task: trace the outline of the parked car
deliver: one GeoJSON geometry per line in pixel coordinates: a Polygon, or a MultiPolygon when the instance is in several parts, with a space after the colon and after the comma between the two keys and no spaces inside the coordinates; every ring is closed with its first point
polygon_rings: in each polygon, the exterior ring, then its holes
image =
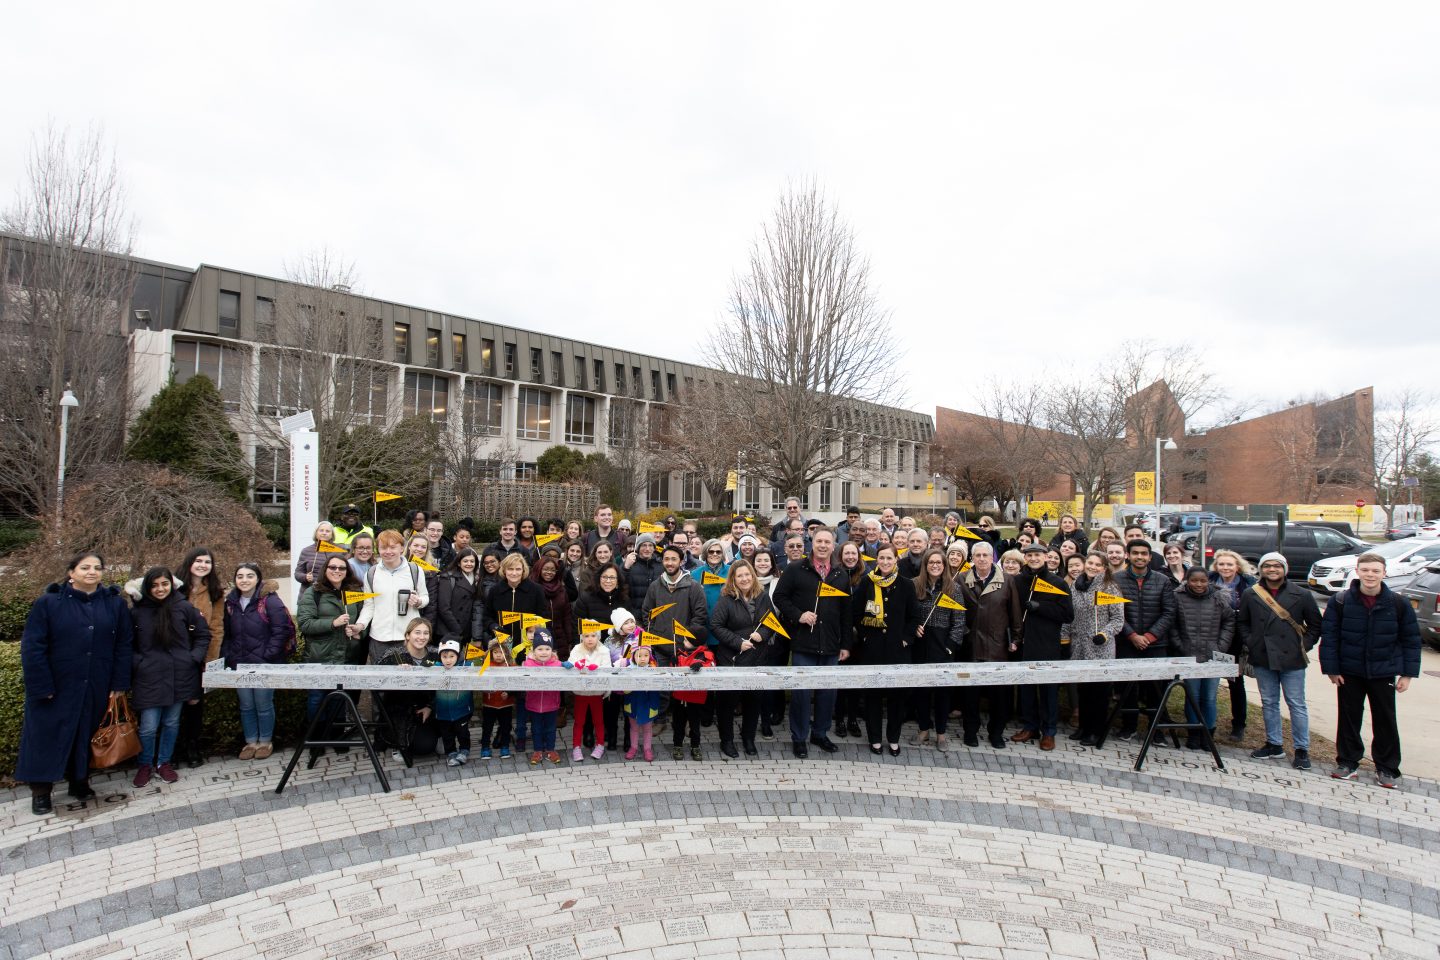
{"type": "MultiPolygon", "coordinates": [[[[1386,579],[1394,587],[1394,578],[1407,578],[1426,566],[1440,561],[1440,541],[1426,541],[1412,538],[1369,546],[1360,553],[1370,552],[1384,557],[1386,562],[1386,579]]],[[[1307,581],[1311,588],[1333,595],[1348,588],[1356,579],[1355,568],[1359,553],[1328,558],[1314,563],[1309,570],[1307,581]]]]}
{"type": "Polygon", "coordinates": [[[1224,518],[1209,511],[1178,513],[1172,517],[1162,536],[1162,541],[1169,542],[1179,539],[1187,550],[1193,548],[1193,543],[1203,525],[1222,525],[1230,522],[1224,518]],[[1184,542],[1188,539],[1189,543],[1184,542]]]}
{"type": "MultiPolygon", "coordinates": [[[[1372,545],[1319,524],[1293,523],[1285,526],[1285,542],[1279,550],[1287,559],[1289,579],[1306,581],[1312,564],[1322,559],[1364,552],[1372,545]]],[[[1277,524],[1266,522],[1236,522],[1213,528],[1209,531],[1204,560],[1206,568],[1210,566],[1216,549],[1232,549],[1253,565],[1258,564],[1260,557],[1277,549],[1277,524]]]]}
{"type": "Polygon", "coordinates": [[[1440,537],[1440,521],[1431,520],[1419,524],[1415,536],[1422,539],[1440,537]]]}
{"type": "Polygon", "coordinates": [[[1440,650],[1440,564],[1433,564],[1423,568],[1400,592],[1411,604],[1416,612],[1422,638],[1433,647],[1440,650]]]}
{"type": "Polygon", "coordinates": [[[1422,524],[1421,522],[1404,523],[1388,529],[1385,535],[1387,540],[1394,541],[1416,536],[1422,524]]]}

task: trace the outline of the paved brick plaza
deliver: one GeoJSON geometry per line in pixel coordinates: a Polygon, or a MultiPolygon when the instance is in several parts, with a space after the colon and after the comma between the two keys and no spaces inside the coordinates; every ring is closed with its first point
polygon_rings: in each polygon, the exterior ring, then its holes
{"type": "Polygon", "coordinates": [[[1129,770],[1133,749],[1078,750],[1065,741],[1053,755],[1026,748],[932,751],[909,747],[899,759],[874,758],[855,745],[799,763],[782,743],[763,744],[759,760],[637,763],[615,759],[534,770],[519,761],[477,762],[455,770],[427,761],[408,773],[391,763],[393,793],[383,795],[354,753],[305,773],[281,798],[271,792],[288,753],[258,765],[226,760],[137,792],[120,775],[95,778],[100,800],[41,819],[28,814],[28,793],[8,792],[0,816],[0,957],[145,958],[475,957],[496,960],[583,958],[1057,957],[1440,957],[1440,785],[1409,778],[1398,792],[1228,756],[1225,774],[1190,753],[1162,749],[1141,775],[1129,770]]]}

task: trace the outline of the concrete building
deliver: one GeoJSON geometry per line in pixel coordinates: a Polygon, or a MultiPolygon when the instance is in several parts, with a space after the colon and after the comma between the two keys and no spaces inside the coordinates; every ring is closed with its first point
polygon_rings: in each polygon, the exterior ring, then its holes
{"type": "MultiPolygon", "coordinates": [[[[610,453],[614,442],[718,371],[616,347],[531,331],[334,289],[319,288],[207,264],[190,268],[132,257],[135,279],[131,306],[124,318],[131,347],[132,417],[173,377],[180,382],[202,373],[216,383],[252,457],[258,479],[253,494],[258,507],[284,507],[289,463],[284,449],[247,425],[297,412],[303,375],[288,347],[314,335],[327,313],[344,320],[346,349],[334,352],[333,381],[351,388],[359,422],[383,426],[417,414],[483,439],[493,449],[495,478],[533,479],[539,454],[557,443],[588,453],[610,453]]],[[[933,490],[927,462],[933,426],[928,414],[857,404],[853,438],[867,451],[868,461],[848,474],[814,484],[806,496],[807,513],[838,518],[849,503],[867,508],[944,506],[954,499],[948,487],[933,490]]],[[[702,510],[715,508],[696,473],[659,470],[649,473],[644,506],[702,510]]],[[[745,474],[741,463],[741,506],[749,511],[782,511],[784,494],[745,474]]],[[[0,260],[27,244],[22,238],[0,233],[0,260]]]]}

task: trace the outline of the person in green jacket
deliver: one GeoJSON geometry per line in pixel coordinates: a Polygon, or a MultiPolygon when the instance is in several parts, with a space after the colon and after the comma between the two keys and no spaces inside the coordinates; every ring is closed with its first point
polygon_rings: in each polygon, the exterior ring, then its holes
{"type": "MultiPolygon", "coordinates": [[[[296,617],[300,633],[305,638],[304,661],[308,663],[341,665],[363,663],[366,649],[362,628],[356,624],[364,601],[346,603],[346,594],[358,594],[364,589],[343,554],[326,554],[326,565],[313,588],[302,593],[296,617]]],[[[310,690],[307,705],[307,717],[312,720],[329,689],[310,690]]],[[[316,756],[324,750],[315,749],[316,756]]]]}

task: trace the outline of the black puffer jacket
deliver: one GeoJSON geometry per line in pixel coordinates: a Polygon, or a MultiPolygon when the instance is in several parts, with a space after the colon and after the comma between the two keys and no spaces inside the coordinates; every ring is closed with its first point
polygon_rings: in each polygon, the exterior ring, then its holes
{"type": "Polygon", "coordinates": [[[645,598],[651,584],[662,574],[664,569],[658,552],[648,560],[641,558],[637,555],[631,566],[627,569],[622,569],[621,574],[626,580],[628,591],[630,597],[645,598]]]}
{"type": "Polygon", "coordinates": [[[1148,570],[1142,580],[1137,578],[1128,566],[1114,576],[1121,594],[1129,603],[1124,604],[1125,624],[1117,641],[1117,656],[1121,658],[1144,656],[1149,657],[1169,656],[1176,615],[1176,601],[1173,580],[1155,569],[1148,570]],[[1155,642],[1143,651],[1137,649],[1131,640],[1133,636],[1147,634],[1155,636],[1155,642]]]}
{"type": "Polygon", "coordinates": [[[1207,662],[1215,652],[1229,652],[1233,643],[1235,628],[1235,617],[1226,592],[1211,584],[1203,596],[1197,597],[1184,586],[1176,590],[1177,615],[1174,647],[1181,656],[1191,656],[1207,662]]]}
{"type": "Polygon", "coordinates": [[[711,633],[717,665],[750,667],[771,665],[780,662],[777,636],[771,628],[759,626],[759,622],[775,609],[766,591],[761,591],[754,600],[748,601],[722,594],[711,614],[711,633]],[[741,653],[741,646],[755,631],[761,635],[761,643],[741,653]]]}
{"type": "MultiPolygon", "coordinates": [[[[942,607],[935,607],[940,595],[939,583],[932,585],[925,598],[918,599],[920,622],[924,624],[923,635],[914,641],[914,663],[946,663],[960,660],[962,647],[965,637],[966,613],[942,607]]],[[[948,593],[949,597],[962,605],[959,587],[954,587],[948,593]]]]}
{"type": "Polygon", "coordinates": [[[435,624],[435,633],[438,641],[456,639],[460,641],[463,650],[472,637],[473,615],[477,594],[478,578],[472,584],[461,571],[448,571],[439,575],[437,580],[438,594],[435,604],[437,620],[435,624]]]}
{"type": "Polygon", "coordinates": [[[202,668],[210,639],[209,627],[196,608],[179,596],[162,605],[149,598],[143,599],[133,608],[134,642],[132,658],[131,706],[137,711],[155,707],[164,707],[200,697],[202,668]],[[162,644],[159,634],[163,617],[169,615],[171,645],[167,647],[162,644]]]}

